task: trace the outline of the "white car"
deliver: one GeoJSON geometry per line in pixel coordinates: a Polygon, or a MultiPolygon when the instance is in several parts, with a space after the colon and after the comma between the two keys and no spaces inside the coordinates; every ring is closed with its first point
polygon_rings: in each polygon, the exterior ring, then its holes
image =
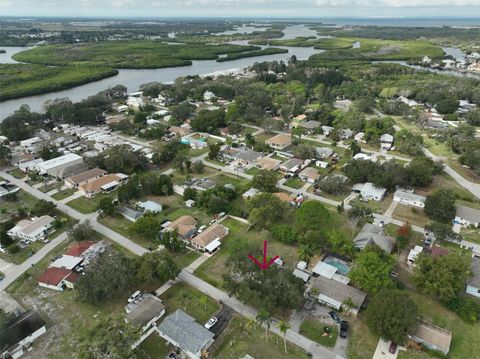
{"type": "Polygon", "coordinates": [[[197,232],[200,233],[201,233],[208,227],[205,225],[201,225],[203,226],[199,227],[197,232]]]}
{"type": "Polygon", "coordinates": [[[210,329],[211,328],[216,324],[218,320],[217,317],[213,317],[211,318],[210,318],[204,326],[206,329],[210,329]]]}

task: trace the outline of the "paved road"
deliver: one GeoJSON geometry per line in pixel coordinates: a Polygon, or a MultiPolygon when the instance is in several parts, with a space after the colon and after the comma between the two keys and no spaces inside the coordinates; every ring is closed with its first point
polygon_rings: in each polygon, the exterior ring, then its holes
{"type": "Polygon", "coordinates": [[[52,250],[68,238],[68,233],[64,232],[44,246],[31,257],[30,257],[20,265],[16,265],[12,264],[5,273],[5,277],[0,283],[0,292],[4,291],[5,289],[25,272],[30,268],[37,263],[42,259],[52,250]]]}
{"type": "MultiPolygon", "coordinates": [[[[459,184],[475,196],[480,199],[480,184],[470,182],[449,166],[443,162],[444,167],[443,170],[455,180],[459,184]]],[[[424,148],[425,155],[431,158],[435,161],[441,161],[441,158],[435,155],[431,152],[428,149],[424,148]]]]}
{"type": "MultiPolygon", "coordinates": [[[[229,297],[228,294],[202,280],[183,269],[179,276],[180,279],[188,284],[213,298],[226,304],[244,316],[255,319],[258,311],[254,308],[244,304],[233,297],[229,297]]],[[[308,352],[312,353],[312,357],[318,359],[343,359],[343,357],[326,348],[319,345],[291,329],[287,331],[286,339],[308,352]]],[[[270,330],[274,333],[282,337],[284,336],[277,327],[275,322],[272,322],[270,330]]]]}
{"type": "Polygon", "coordinates": [[[97,222],[97,213],[87,214],[83,214],[73,209],[60,201],[58,201],[44,193],[32,187],[23,181],[18,179],[3,171],[0,171],[0,176],[14,184],[23,190],[36,197],[42,199],[55,203],[58,209],[80,222],[89,221],[93,229],[116,242],[136,255],[142,255],[148,251],[146,249],[107,227],[97,222]]]}

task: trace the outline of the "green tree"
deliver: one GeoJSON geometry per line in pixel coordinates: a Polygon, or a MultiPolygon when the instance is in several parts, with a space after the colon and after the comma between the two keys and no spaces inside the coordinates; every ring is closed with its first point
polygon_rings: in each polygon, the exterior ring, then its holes
{"type": "Polygon", "coordinates": [[[425,205],[424,210],[428,217],[436,221],[446,223],[451,221],[455,216],[456,209],[455,204],[455,195],[453,191],[449,189],[445,189],[441,188],[436,190],[432,193],[426,197],[425,205]]]}
{"type": "Polygon", "coordinates": [[[43,200],[38,200],[34,205],[31,210],[31,214],[35,216],[52,215],[54,214],[56,207],[56,206],[53,202],[44,200],[42,199],[43,200]]]}
{"type": "Polygon", "coordinates": [[[254,176],[251,184],[253,187],[265,192],[276,192],[276,186],[278,178],[277,179],[277,174],[273,171],[263,170],[259,170],[254,176]]]}
{"type": "Polygon", "coordinates": [[[285,202],[283,202],[277,197],[269,193],[261,193],[249,200],[247,205],[249,212],[248,219],[253,226],[260,228],[271,228],[274,224],[280,223],[290,215],[291,210],[285,202]]]}
{"type": "Polygon", "coordinates": [[[208,146],[209,150],[208,155],[209,159],[213,160],[217,158],[220,152],[221,147],[220,143],[213,143],[208,146]]]}
{"type": "Polygon", "coordinates": [[[98,233],[94,231],[89,222],[90,221],[86,221],[78,224],[69,231],[69,237],[76,241],[80,242],[81,241],[91,240],[97,237],[98,233]]]}
{"type": "Polygon", "coordinates": [[[279,224],[274,226],[273,225],[271,232],[273,237],[281,242],[285,243],[290,245],[295,243],[297,238],[296,232],[295,231],[291,226],[284,224],[279,224]]]}
{"type": "Polygon", "coordinates": [[[272,321],[272,317],[270,312],[265,309],[261,308],[257,313],[256,317],[256,321],[261,325],[265,327],[265,336],[267,342],[268,340],[268,331],[270,327],[272,321]]]}
{"type": "Polygon", "coordinates": [[[157,285],[163,284],[168,280],[172,280],[177,277],[181,270],[169,253],[150,252],[145,254],[137,259],[137,277],[141,283],[153,283],[157,285]]]}
{"type": "Polygon", "coordinates": [[[105,214],[110,216],[114,214],[116,209],[116,204],[113,202],[113,198],[109,197],[102,197],[99,202],[96,209],[101,212],[105,214]]]}
{"type": "Polygon", "coordinates": [[[404,344],[408,335],[414,330],[417,324],[417,308],[415,304],[409,296],[403,292],[396,290],[392,290],[384,289],[375,295],[372,300],[367,309],[366,314],[367,325],[374,334],[384,339],[392,341],[399,344],[404,344]]]}
{"type": "Polygon", "coordinates": [[[457,297],[460,292],[464,290],[465,284],[469,277],[471,261],[470,257],[468,253],[452,252],[445,256],[435,258],[421,253],[416,259],[413,279],[418,288],[431,295],[434,295],[444,302],[451,300],[457,297]]]}
{"type": "Polygon", "coordinates": [[[172,253],[179,253],[184,251],[185,249],[185,244],[182,240],[178,235],[177,231],[175,230],[176,231],[171,231],[163,232],[161,235],[160,240],[160,244],[162,245],[168,250],[172,253]]]}
{"type": "Polygon", "coordinates": [[[128,233],[133,236],[139,236],[148,240],[153,241],[157,239],[162,228],[160,222],[156,217],[150,216],[143,216],[135,222],[128,227],[128,233]]]}
{"type": "Polygon", "coordinates": [[[394,257],[386,253],[381,249],[373,245],[371,245],[366,247],[363,251],[359,253],[349,274],[352,281],[354,283],[361,289],[373,294],[377,293],[383,288],[392,288],[394,285],[390,277],[391,272],[395,263],[394,257]]]}
{"type": "Polygon", "coordinates": [[[305,233],[310,230],[313,231],[324,231],[330,227],[331,221],[331,216],[329,212],[321,202],[315,201],[308,201],[304,203],[303,202],[302,206],[295,211],[295,227],[298,233],[305,233]]]}

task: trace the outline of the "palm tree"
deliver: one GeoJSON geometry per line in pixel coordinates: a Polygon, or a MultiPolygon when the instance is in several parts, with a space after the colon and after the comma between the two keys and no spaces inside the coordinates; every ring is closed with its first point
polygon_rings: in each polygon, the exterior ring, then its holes
{"type": "Polygon", "coordinates": [[[254,338],[256,335],[256,323],[255,319],[248,317],[247,319],[247,323],[246,325],[247,329],[253,328],[253,332],[254,338]]]}
{"type": "Polygon", "coordinates": [[[277,325],[277,326],[283,335],[284,343],[285,353],[287,353],[287,349],[286,334],[287,330],[291,327],[289,323],[283,320],[280,320],[277,325]]]}
{"type": "Polygon", "coordinates": [[[300,246],[299,246],[297,251],[299,259],[304,261],[307,262],[313,257],[314,253],[314,251],[312,247],[308,245],[302,245],[300,246]]]}
{"type": "Polygon", "coordinates": [[[268,330],[270,329],[270,325],[272,320],[271,313],[264,309],[260,309],[257,314],[256,319],[257,322],[265,327],[265,331],[266,341],[268,340],[268,330]]]}
{"type": "Polygon", "coordinates": [[[344,304],[343,305],[349,313],[350,313],[352,309],[356,308],[355,304],[353,302],[352,298],[349,297],[345,299],[342,304],[344,304]]]}

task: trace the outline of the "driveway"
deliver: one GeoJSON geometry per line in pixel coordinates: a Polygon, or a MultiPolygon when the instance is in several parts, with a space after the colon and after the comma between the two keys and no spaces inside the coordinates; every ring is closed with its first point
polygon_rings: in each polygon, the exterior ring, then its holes
{"type": "Polygon", "coordinates": [[[392,341],[386,341],[382,339],[379,339],[379,341],[373,357],[373,359],[396,359],[400,350],[405,350],[407,349],[401,346],[398,346],[396,352],[393,354],[389,353],[389,349],[391,342],[392,341]]]}
{"type": "Polygon", "coordinates": [[[232,308],[227,305],[223,304],[220,310],[215,316],[218,320],[217,323],[209,330],[215,334],[215,339],[224,331],[233,316],[235,312],[232,308]]]}

